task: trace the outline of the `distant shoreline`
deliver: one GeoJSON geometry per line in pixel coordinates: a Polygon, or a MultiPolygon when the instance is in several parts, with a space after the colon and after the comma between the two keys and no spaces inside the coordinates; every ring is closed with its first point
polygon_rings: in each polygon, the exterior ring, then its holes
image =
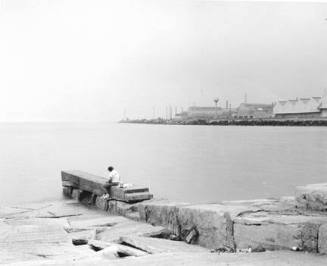
{"type": "Polygon", "coordinates": [[[118,123],[139,124],[145,124],[180,125],[197,125],[220,126],[327,126],[327,119],[311,119],[313,120],[305,119],[251,119],[245,120],[247,119],[238,120],[240,119],[224,120],[213,120],[209,121],[201,119],[196,120],[196,119],[192,120],[182,121],[169,120],[159,119],[137,119],[133,120],[122,120],[118,123]]]}

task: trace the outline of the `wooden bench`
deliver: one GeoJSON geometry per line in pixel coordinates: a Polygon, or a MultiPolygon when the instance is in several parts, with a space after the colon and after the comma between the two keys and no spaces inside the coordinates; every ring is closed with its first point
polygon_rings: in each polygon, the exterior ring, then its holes
{"type": "MultiPolygon", "coordinates": [[[[103,177],[80,171],[76,170],[71,170],[67,171],[61,171],[62,180],[62,184],[64,188],[69,189],[77,189],[95,194],[95,195],[100,196],[104,193],[103,186],[107,181],[107,179],[103,177]]],[[[153,195],[149,192],[149,188],[143,187],[134,186],[126,188],[122,188],[118,186],[112,186],[110,190],[110,194],[111,198],[117,200],[131,203],[146,200],[152,199],[153,195]]]]}

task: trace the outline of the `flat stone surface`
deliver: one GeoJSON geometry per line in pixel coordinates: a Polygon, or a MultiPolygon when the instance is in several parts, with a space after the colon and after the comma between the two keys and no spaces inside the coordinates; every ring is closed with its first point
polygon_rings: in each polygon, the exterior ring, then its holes
{"type": "Polygon", "coordinates": [[[43,262],[37,261],[33,263],[29,262],[28,264],[25,263],[13,264],[17,266],[20,265],[28,266],[41,265],[48,265],[65,266],[69,265],[88,266],[105,266],[109,265],[114,266],[136,266],[134,265],[151,266],[155,265],[158,266],[186,265],[195,266],[221,266],[219,265],[228,266],[251,266],[291,266],[325,266],[327,257],[318,255],[295,252],[290,252],[280,251],[272,252],[237,254],[230,254],[226,253],[222,254],[212,253],[201,253],[179,252],[177,251],[173,253],[159,253],[148,256],[136,257],[129,257],[122,259],[112,260],[108,260],[104,258],[94,256],[91,258],[73,261],[71,260],[58,260],[54,261],[48,260],[44,260],[43,262]]]}
{"type": "Polygon", "coordinates": [[[174,241],[163,239],[147,237],[130,236],[132,237],[121,237],[119,241],[121,243],[126,243],[130,245],[138,248],[152,254],[170,252],[176,252],[177,250],[180,252],[189,252],[193,253],[204,252],[208,253],[210,251],[209,250],[196,245],[191,245],[184,243],[186,242],[178,241],[174,241]]]}
{"type": "Polygon", "coordinates": [[[118,241],[120,237],[125,236],[142,236],[147,234],[151,234],[163,230],[164,228],[160,226],[153,226],[149,224],[137,222],[131,220],[127,220],[129,221],[122,222],[112,227],[107,228],[101,232],[98,233],[96,239],[109,242],[113,242],[118,241]]]}
{"type": "Polygon", "coordinates": [[[1,263],[7,263],[11,262],[37,259],[42,260],[46,258],[50,258],[54,259],[68,256],[72,258],[83,258],[87,255],[93,254],[92,253],[91,249],[89,253],[83,252],[72,245],[71,240],[67,233],[64,230],[62,221],[58,221],[53,219],[30,218],[32,219],[10,219],[2,220],[0,224],[0,258],[1,263]]]}
{"type": "MultiPolygon", "coordinates": [[[[35,260],[39,263],[45,260],[60,260],[65,258],[78,259],[93,256],[95,252],[91,249],[83,246],[75,246],[71,243],[73,238],[95,238],[94,231],[92,237],[92,229],[95,230],[97,225],[101,227],[105,225],[109,221],[102,219],[109,218],[107,213],[85,207],[75,201],[69,200],[56,202],[32,203],[9,207],[0,207],[0,264],[7,263],[24,262],[28,263],[35,260]],[[70,234],[69,228],[72,230],[70,234]]],[[[122,219],[129,220],[122,217],[112,216],[109,222],[118,222],[122,219]]]]}
{"type": "Polygon", "coordinates": [[[227,201],[223,201],[222,203],[223,205],[236,206],[241,206],[248,207],[250,211],[257,210],[278,212],[291,211],[295,209],[296,203],[295,197],[282,197],[278,199],[259,199],[249,200],[227,201]]]}

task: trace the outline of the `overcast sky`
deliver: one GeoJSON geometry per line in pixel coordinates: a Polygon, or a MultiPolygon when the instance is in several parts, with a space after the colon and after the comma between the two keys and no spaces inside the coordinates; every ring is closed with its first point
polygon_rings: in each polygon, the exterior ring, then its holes
{"type": "Polygon", "coordinates": [[[236,107],[248,93],[248,102],[271,102],[281,98],[290,98],[322,95],[327,84],[327,3],[261,3],[202,1],[173,1],[139,0],[135,1],[83,0],[0,0],[0,121],[92,121],[115,120],[122,118],[124,110],[129,117],[153,116],[154,106],[156,115],[163,114],[167,105],[185,108],[190,105],[213,105],[213,98],[220,97],[222,107],[228,98],[236,107]]]}

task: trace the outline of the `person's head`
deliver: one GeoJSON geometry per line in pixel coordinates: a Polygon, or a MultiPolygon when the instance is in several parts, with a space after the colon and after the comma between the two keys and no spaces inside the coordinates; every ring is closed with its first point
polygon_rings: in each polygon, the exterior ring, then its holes
{"type": "Polygon", "coordinates": [[[111,172],[115,169],[114,168],[113,166],[109,166],[108,169],[109,172],[111,172]]]}

